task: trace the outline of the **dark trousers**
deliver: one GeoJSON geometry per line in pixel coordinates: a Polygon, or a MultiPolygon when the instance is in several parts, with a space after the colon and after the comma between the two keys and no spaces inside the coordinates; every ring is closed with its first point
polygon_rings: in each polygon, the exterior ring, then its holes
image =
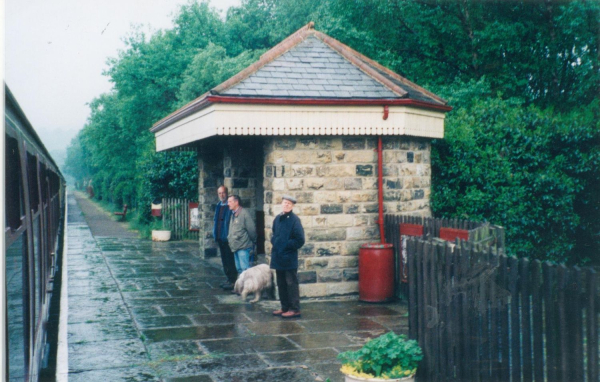
{"type": "Polygon", "coordinates": [[[297,275],[297,268],[292,270],[276,270],[277,283],[281,306],[283,311],[300,311],[299,286],[297,275]]]}
{"type": "Polygon", "coordinates": [[[223,268],[225,275],[230,283],[234,284],[237,279],[237,271],[236,269],[234,255],[229,246],[227,242],[217,241],[220,251],[223,268]]]}

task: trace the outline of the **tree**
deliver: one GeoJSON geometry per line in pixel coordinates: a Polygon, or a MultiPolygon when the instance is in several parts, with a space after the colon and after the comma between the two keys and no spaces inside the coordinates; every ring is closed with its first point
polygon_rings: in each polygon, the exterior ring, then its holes
{"type": "Polygon", "coordinates": [[[446,135],[444,139],[434,141],[432,153],[432,209],[437,216],[466,218],[478,221],[486,221],[506,227],[508,252],[517,256],[581,264],[593,260],[600,249],[600,198],[597,191],[600,186],[600,104],[596,101],[581,111],[564,115],[549,109],[543,110],[532,105],[527,107],[518,99],[503,100],[499,97],[480,97],[489,92],[489,85],[481,81],[469,84],[471,90],[457,92],[447,89],[449,98],[457,107],[446,123],[446,135]]]}

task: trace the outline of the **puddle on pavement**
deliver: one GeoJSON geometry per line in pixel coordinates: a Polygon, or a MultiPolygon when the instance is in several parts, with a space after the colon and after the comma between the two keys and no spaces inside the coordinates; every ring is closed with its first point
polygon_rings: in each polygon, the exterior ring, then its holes
{"type": "Polygon", "coordinates": [[[263,356],[269,364],[281,366],[279,365],[301,364],[318,362],[325,363],[335,361],[338,353],[334,350],[330,348],[326,348],[324,349],[317,349],[294,351],[271,353],[264,353],[263,356]]]}
{"type": "Polygon", "coordinates": [[[291,350],[299,350],[298,347],[284,337],[280,336],[259,336],[239,339],[213,340],[205,340],[201,341],[201,345],[207,349],[210,353],[240,354],[250,354],[254,352],[275,352],[291,350]]]}
{"type": "Polygon", "coordinates": [[[248,324],[243,325],[251,332],[256,335],[272,335],[293,334],[302,333],[306,331],[302,326],[295,322],[291,319],[288,321],[284,321],[282,318],[280,321],[270,322],[265,322],[267,323],[260,322],[248,324]]]}
{"type": "Polygon", "coordinates": [[[301,348],[307,349],[331,347],[348,346],[357,344],[354,342],[345,335],[337,333],[320,333],[318,334],[309,334],[289,335],[288,339],[299,345],[301,348]]]}
{"type": "Polygon", "coordinates": [[[160,360],[166,360],[181,357],[184,359],[187,357],[192,358],[206,354],[199,348],[197,341],[167,341],[161,342],[151,343],[147,345],[151,359],[155,361],[160,360]]]}
{"type": "Polygon", "coordinates": [[[142,333],[149,341],[156,342],[172,340],[196,340],[207,339],[241,337],[248,336],[249,334],[242,326],[233,324],[227,324],[223,325],[207,326],[184,328],[156,329],[143,330],[142,333]]]}
{"type": "Polygon", "coordinates": [[[193,325],[192,321],[186,316],[173,316],[159,317],[155,316],[149,317],[138,316],[136,318],[139,328],[143,329],[150,328],[174,327],[189,326],[193,325]]]}
{"type": "Polygon", "coordinates": [[[352,318],[349,315],[347,319],[341,320],[329,320],[307,321],[302,322],[302,325],[310,332],[329,332],[352,331],[359,331],[386,330],[386,328],[379,324],[367,318],[352,318]]]}
{"type": "Polygon", "coordinates": [[[162,362],[156,366],[164,377],[185,376],[219,373],[226,373],[232,370],[263,369],[267,367],[265,363],[258,355],[245,355],[237,356],[209,356],[199,359],[187,361],[175,362],[162,362]]]}

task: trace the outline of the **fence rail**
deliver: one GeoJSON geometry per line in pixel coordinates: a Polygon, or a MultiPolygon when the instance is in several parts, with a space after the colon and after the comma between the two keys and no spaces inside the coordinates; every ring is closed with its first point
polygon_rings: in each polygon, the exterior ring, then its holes
{"type": "Polygon", "coordinates": [[[163,222],[169,226],[171,230],[171,240],[199,240],[199,231],[189,231],[189,205],[190,201],[185,199],[163,198],[162,201],[162,212],[163,222]]]}
{"type": "Polygon", "coordinates": [[[419,369],[418,380],[435,381],[582,381],[599,382],[599,346],[598,319],[599,309],[598,276],[594,270],[507,257],[492,247],[483,250],[478,246],[463,241],[453,248],[451,244],[408,238],[407,245],[409,276],[409,337],[417,339],[425,354],[419,369]]]}
{"type": "Polygon", "coordinates": [[[503,252],[505,244],[504,228],[486,223],[455,219],[444,219],[428,217],[386,214],[384,219],[386,242],[394,244],[395,266],[395,283],[396,297],[402,300],[408,299],[408,270],[406,248],[406,238],[413,236],[429,239],[454,241],[458,236],[472,243],[484,246],[490,246],[503,252]]]}

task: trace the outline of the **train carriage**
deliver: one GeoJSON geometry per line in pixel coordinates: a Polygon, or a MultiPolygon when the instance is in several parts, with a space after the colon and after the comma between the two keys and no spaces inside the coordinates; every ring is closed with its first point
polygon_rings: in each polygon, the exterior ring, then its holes
{"type": "Polygon", "coordinates": [[[5,239],[4,246],[5,268],[5,339],[5,379],[11,381],[36,381],[43,364],[49,357],[48,330],[56,325],[49,325],[50,308],[51,302],[56,305],[59,292],[52,298],[54,289],[59,283],[65,215],[65,180],[59,169],[26,117],[9,88],[5,86],[5,239]]]}

